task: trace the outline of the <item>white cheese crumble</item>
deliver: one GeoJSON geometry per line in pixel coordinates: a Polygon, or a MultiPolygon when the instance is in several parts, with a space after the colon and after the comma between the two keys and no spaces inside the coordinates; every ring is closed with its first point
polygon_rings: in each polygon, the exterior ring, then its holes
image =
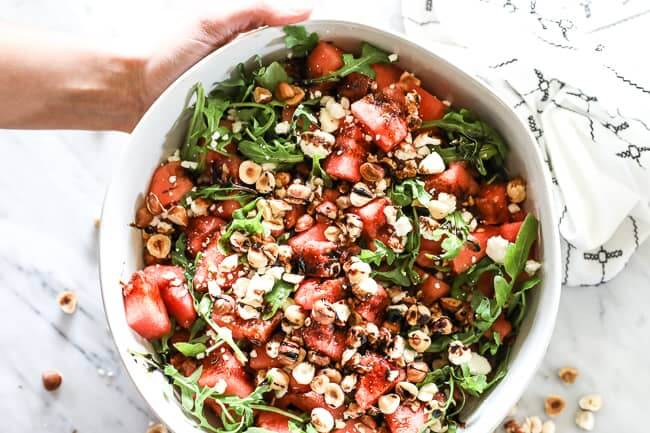
{"type": "Polygon", "coordinates": [[[398,56],[396,53],[392,53],[388,56],[388,60],[392,63],[397,62],[399,57],[398,56]]]}
{"type": "Polygon", "coordinates": [[[505,256],[509,241],[500,236],[493,236],[488,239],[487,244],[486,253],[495,263],[502,264],[504,263],[505,256]]]}
{"type": "Polygon", "coordinates": [[[281,135],[286,135],[290,130],[290,125],[288,121],[283,121],[276,124],[274,129],[276,134],[281,135]]]}
{"type": "Polygon", "coordinates": [[[471,357],[468,363],[467,363],[470,373],[476,375],[480,374],[485,375],[489,374],[491,372],[492,368],[488,360],[483,356],[477,353],[471,352],[471,357]]]}
{"type": "Polygon", "coordinates": [[[397,219],[397,220],[393,226],[395,230],[395,234],[400,237],[405,236],[413,230],[413,227],[410,219],[404,215],[397,219]]]}
{"type": "Polygon", "coordinates": [[[528,275],[533,276],[541,267],[541,263],[538,262],[534,260],[527,260],[525,264],[524,270],[528,275]]]}
{"type": "Polygon", "coordinates": [[[419,173],[427,175],[432,174],[436,174],[444,172],[446,167],[444,162],[441,156],[436,152],[432,152],[423,159],[419,164],[418,169],[419,173]]]}

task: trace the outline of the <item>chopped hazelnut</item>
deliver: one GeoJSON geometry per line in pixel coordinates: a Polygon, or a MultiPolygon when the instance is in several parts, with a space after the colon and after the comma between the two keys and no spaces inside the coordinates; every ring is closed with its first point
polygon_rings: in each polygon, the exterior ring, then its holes
{"type": "Polygon", "coordinates": [[[62,378],[61,374],[57,371],[49,370],[42,373],[42,381],[44,388],[48,391],[53,391],[59,388],[62,382],[62,378]]]}
{"type": "Polygon", "coordinates": [[[562,367],[558,372],[558,374],[560,378],[563,382],[567,384],[574,384],[578,376],[578,370],[572,367],[562,367]]]}
{"type": "Polygon", "coordinates": [[[57,302],[63,312],[67,314],[72,314],[76,311],[77,303],[77,298],[75,293],[71,291],[65,291],[60,293],[57,297],[57,302]]]}
{"type": "Polygon", "coordinates": [[[545,398],[544,405],[546,414],[550,416],[556,416],[560,414],[564,410],[566,406],[566,402],[561,396],[555,395],[550,395],[545,398]]]}

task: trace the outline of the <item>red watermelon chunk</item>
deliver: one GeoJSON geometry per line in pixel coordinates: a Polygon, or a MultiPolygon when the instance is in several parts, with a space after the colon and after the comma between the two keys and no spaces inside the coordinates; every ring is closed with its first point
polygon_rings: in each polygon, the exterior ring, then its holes
{"type": "Polygon", "coordinates": [[[305,344],[308,348],[324,354],[335,361],[339,361],[345,348],[345,344],[346,336],[344,332],[336,329],[334,325],[320,325],[314,321],[309,327],[303,328],[303,337],[305,344]]]}
{"type": "Polygon", "coordinates": [[[467,271],[470,267],[482,259],[486,254],[487,242],[490,237],[495,236],[499,234],[499,227],[483,227],[474,232],[473,231],[472,236],[480,248],[477,252],[471,246],[466,244],[461,250],[457,257],[452,260],[452,270],[457,274],[467,271]]]}
{"type": "Polygon", "coordinates": [[[462,199],[467,195],[476,195],[479,191],[479,186],[472,176],[464,162],[452,162],[444,172],[430,176],[425,182],[425,186],[428,191],[433,189],[438,192],[444,192],[452,194],[462,199]]]}
{"type": "Polygon", "coordinates": [[[174,317],[179,325],[184,328],[189,328],[194,322],[197,316],[194,307],[193,300],[188,290],[183,270],[177,266],[171,266],[153,265],[145,268],[144,272],[147,277],[157,285],[164,303],[170,315],[174,317]]]}
{"type": "Polygon", "coordinates": [[[506,185],[502,183],[485,184],[481,188],[478,197],[476,197],[475,202],[480,216],[486,224],[501,224],[507,222],[509,218],[508,204],[508,200],[506,192],[506,185]]]}
{"type": "Polygon", "coordinates": [[[421,244],[416,261],[419,266],[427,268],[431,268],[435,266],[435,261],[426,255],[433,255],[437,256],[442,253],[442,249],[441,245],[442,239],[438,241],[434,241],[421,238],[421,244]]]}
{"type": "Polygon", "coordinates": [[[202,364],[203,368],[198,384],[203,387],[214,387],[219,380],[224,380],[227,385],[225,395],[235,395],[239,397],[247,397],[255,388],[252,378],[246,372],[243,366],[235,356],[231,350],[224,345],[212,352],[209,356],[204,359],[202,364]]]}
{"type": "Polygon", "coordinates": [[[337,137],[335,150],[328,156],[323,167],[327,173],[334,178],[354,182],[358,182],[361,180],[360,167],[366,160],[367,150],[365,144],[355,137],[360,134],[360,130],[357,128],[345,131],[337,137]]]}
{"type": "Polygon", "coordinates": [[[502,237],[510,242],[515,242],[521,226],[524,221],[519,221],[517,222],[507,223],[502,225],[499,230],[502,237]]]}
{"type": "Polygon", "coordinates": [[[271,412],[260,411],[256,418],[256,426],[272,432],[279,433],[290,433],[288,425],[289,418],[283,415],[271,412]]]}
{"type": "Polygon", "coordinates": [[[310,413],[315,408],[322,408],[330,412],[335,419],[341,419],[345,410],[344,406],[335,409],[330,407],[325,401],[323,395],[317,393],[313,391],[310,391],[303,394],[297,393],[290,393],[277,400],[276,402],[279,407],[283,407],[292,406],[305,412],[310,413]]]}
{"type": "Polygon", "coordinates": [[[384,394],[394,387],[400,380],[403,380],[404,374],[403,370],[399,370],[400,373],[396,379],[389,381],[387,377],[391,370],[396,370],[398,369],[382,357],[373,353],[368,353],[361,359],[360,364],[364,366],[371,366],[369,372],[359,377],[355,399],[361,409],[366,409],[376,403],[380,396],[384,394]]]}
{"type": "Polygon", "coordinates": [[[307,279],[302,281],[294,296],[294,299],[296,303],[306,310],[311,310],[315,302],[322,299],[333,303],[342,299],[344,294],[344,289],[343,285],[344,279],[340,278],[334,279],[321,281],[317,279],[307,279]]]}
{"type": "Polygon", "coordinates": [[[154,203],[155,213],[160,213],[163,209],[160,207],[167,207],[178,202],[192,189],[193,185],[191,180],[187,175],[184,169],[180,166],[180,162],[170,162],[162,165],[157,168],[152,176],[149,190],[149,194],[153,194],[158,199],[154,203]]]}
{"type": "Polygon", "coordinates": [[[398,82],[401,76],[404,71],[400,68],[392,64],[379,63],[371,65],[371,67],[375,73],[375,80],[377,85],[377,89],[381,90],[387,87],[391,84],[398,82]]]}
{"type": "Polygon", "coordinates": [[[369,298],[361,301],[356,305],[355,310],[361,317],[367,321],[379,324],[383,319],[384,312],[389,303],[389,296],[386,290],[380,285],[378,285],[379,290],[376,294],[369,298]]]}
{"type": "Polygon", "coordinates": [[[381,227],[383,227],[387,222],[384,212],[385,207],[391,204],[390,200],[386,198],[377,198],[362,207],[353,209],[353,212],[362,220],[364,233],[371,239],[375,239],[381,227]]]}
{"type": "Polygon", "coordinates": [[[254,319],[247,320],[241,319],[237,314],[219,314],[213,312],[212,318],[218,325],[230,329],[235,340],[248,340],[253,344],[259,346],[267,342],[270,338],[272,333],[279,325],[282,319],[280,312],[268,320],[254,319]]]}
{"type": "MultiPolygon", "coordinates": [[[[333,433],[360,433],[356,426],[358,423],[359,425],[359,420],[357,420],[351,419],[353,420],[348,420],[345,424],[343,428],[337,429],[334,430],[333,433]]],[[[365,428],[364,431],[366,431],[365,428]]]]}
{"type": "Polygon", "coordinates": [[[339,69],[343,66],[342,56],[343,52],[337,47],[330,43],[321,41],[312,49],[307,58],[307,69],[309,77],[321,77],[339,69]]]}
{"type": "Polygon", "coordinates": [[[337,245],[329,241],[320,241],[308,240],[302,247],[302,259],[304,266],[304,272],[306,276],[326,278],[330,278],[335,276],[337,270],[333,266],[337,261],[337,245]]]}
{"type": "Polygon", "coordinates": [[[132,329],[143,337],[150,340],[158,339],[171,332],[171,323],[164,303],[159,290],[157,284],[149,279],[143,271],[137,271],[132,276],[129,282],[123,290],[125,311],[127,322],[132,329]]]}
{"type": "Polygon", "coordinates": [[[408,405],[400,405],[395,412],[384,417],[390,431],[390,433],[419,433],[420,429],[428,421],[428,414],[425,413],[424,409],[424,405],[420,405],[417,411],[415,411],[408,405]]]}
{"type": "Polygon", "coordinates": [[[301,255],[305,244],[309,241],[327,241],[324,232],[328,225],[327,223],[320,223],[316,224],[308,230],[295,235],[288,240],[288,243],[291,247],[295,255],[301,255]]]}
{"type": "Polygon", "coordinates": [[[214,237],[206,249],[202,253],[201,259],[198,263],[193,282],[196,290],[200,292],[204,292],[208,290],[208,281],[215,280],[222,289],[227,289],[231,287],[238,278],[241,267],[237,266],[233,271],[227,272],[220,271],[218,265],[226,258],[220,251],[218,245],[219,237],[214,237]]]}
{"type": "Polygon", "coordinates": [[[446,296],[450,291],[450,286],[444,281],[439,279],[433,275],[426,274],[423,278],[423,280],[420,285],[421,295],[422,301],[426,304],[430,304],[434,302],[442,297],[446,296]]]}
{"type": "Polygon", "coordinates": [[[362,124],[381,150],[388,152],[396,145],[405,139],[408,132],[406,121],[401,114],[398,106],[393,102],[389,100],[380,101],[371,94],[351,104],[351,109],[353,116],[362,124]]]}
{"type": "Polygon", "coordinates": [[[193,256],[207,247],[212,236],[221,226],[225,224],[225,221],[219,218],[212,216],[198,216],[190,220],[186,229],[187,243],[187,251],[193,256]]]}
{"type": "Polygon", "coordinates": [[[267,353],[264,347],[260,347],[255,349],[256,356],[250,356],[249,363],[249,367],[254,370],[264,370],[276,367],[277,368],[284,366],[280,363],[278,358],[271,358],[267,353]]]}

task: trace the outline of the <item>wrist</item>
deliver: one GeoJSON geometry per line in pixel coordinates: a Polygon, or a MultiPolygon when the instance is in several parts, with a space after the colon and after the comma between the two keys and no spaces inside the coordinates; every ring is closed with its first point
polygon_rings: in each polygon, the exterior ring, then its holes
{"type": "Polygon", "coordinates": [[[132,131],[150,104],[147,101],[144,83],[144,77],[147,60],[144,56],[133,55],[120,53],[121,54],[109,55],[106,64],[106,85],[110,93],[108,105],[108,110],[111,114],[112,129],[128,132],[132,131]]]}

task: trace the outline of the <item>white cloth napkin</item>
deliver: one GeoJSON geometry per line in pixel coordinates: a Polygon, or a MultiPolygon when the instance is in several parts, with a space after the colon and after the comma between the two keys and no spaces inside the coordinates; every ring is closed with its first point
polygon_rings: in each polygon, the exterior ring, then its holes
{"type": "Polygon", "coordinates": [[[479,76],[497,91],[529,127],[547,157],[547,163],[553,179],[559,218],[557,223],[563,240],[564,284],[569,286],[602,284],[620,272],[631,255],[650,234],[650,70],[644,46],[650,39],[650,3],[644,0],[625,0],[592,2],[588,0],[539,1],[533,0],[401,0],[406,34],[479,76]]]}

